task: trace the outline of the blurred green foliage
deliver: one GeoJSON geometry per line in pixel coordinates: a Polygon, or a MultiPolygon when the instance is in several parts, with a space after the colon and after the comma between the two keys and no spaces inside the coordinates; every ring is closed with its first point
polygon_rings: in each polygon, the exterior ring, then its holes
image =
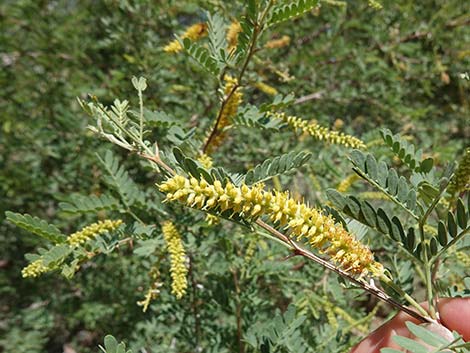
{"type": "MultiPolygon", "coordinates": [[[[164,289],[145,314],[136,303],[142,299],[149,284],[148,273],[156,260],[155,250],[163,246],[159,225],[138,232],[139,243],[85,265],[70,282],[51,274],[35,280],[21,278],[21,270],[27,263],[23,255],[42,245],[37,239],[4,221],[4,211],[9,210],[52,220],[66,234],[96,220],[96,214],[72,215],[59,211],[58,202],[74,200],[74,195],[100,195],[113,189],[103,180],[106,174],[95,153],[103,156],[109,146],[98,141],[85,129],[89,122],[75,99],[91,93],[107,104],[117,97],[132,97],[134,107],[138,104],[130,77],[146,76],[149,88],[144,92],[147,110],[162,109],[187,128],[198,127],[196,138],[202,140],[217,111],[216,82],[185,55],[168,55],[161,48],[191,24],[207,20],[205,10],[222,14],[227,19],[239,17],[245,5],[241,2],[207,1],[63,1],[7,0],[0,3],[0,291],[0,346],[6,352],[93,352],[108,332],[124,340],[133,351],[160,352],[203,351],[207,352],[258,351],[299,352],[320,346],[324,352],[342,352],[368,330],[374,317],[366,314],[373,309],[383,318],[391,311],[355,289],[344,290],[335,276],[300,260],[283,261],[284,248],[225,223],[209,227],[200,213],[181,213],[185,243],[191,263],[189,294],[179,302],[164,289]],[[222,229],[229,229],[230,238],[220,236],[222,229]]],[[[470,140],[469,83],[459,76],[470,68],[470,18],[466,2],[458,0],[383,1],[383,10],[371,8],[366,1],[323,1],[321,7],[293,21],[276,27],[264,41],[290,36],[290,45],[277,49],[259,51],[250,70],[244,100],[256,106],[266,101],[266,94],[253,86],[261,80],[284,94],[294,92],[297,101],[290,109],[298,116],[330,126],[337,126],[373,145],[380,137],[377,127],[386,127],[407,137],[442,165],[458,157],[470,140]]],[[[278,178],[276,182],[316,203],[326,203],[325,187],[334,187],[351,172],[342,149],[297,137],[287,130],[275,134],[245,127],[233,131],[228,141],[213,155],[217,164],[228,166],[236,172],[284,152],[305,149],[315,154],[315,161],[299,173],[278,178]]],[[[153,211],[159,208],[159,196],[155,196],[153,170],[143,170],[137,158],[126,156],[121,162],[147,198],[153,202],[153,211]]],[[[455,278],[440,284],[444,290],[469,274],[462,254],[452,262],[455,278]]],[[[403,287],[413,287],[407,263],[394,258],[392,250],[390,258],[403,287]]],[[[161,140],[177,138],[160,127],[152,132],[161,140]]],[[[387,242],[374,238],[372,245],[387,255],[387,242]]],[[[138,216],[152,225],[154,214],[141,209],[138,216]]],[[[373,150],[387,159],[392,155],[381,144],[373,150]]],[[[355,183],[352,192],[368,191],[362,183],[355,183]]],[[[162,274],[162,282],[168,282],[167,271],[162,274]]]]}

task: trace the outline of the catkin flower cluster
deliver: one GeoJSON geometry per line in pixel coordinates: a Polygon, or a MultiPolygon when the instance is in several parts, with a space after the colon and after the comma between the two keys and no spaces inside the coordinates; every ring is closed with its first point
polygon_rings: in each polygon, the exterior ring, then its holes
{"type": "Polygon", "coordinates": [[[91,239],[92,239],[101,234],[112,231],[118,228],[122,224],[122,220],[110,221],[112,220],[103,220],[85,227],[79,231],[72,234],[66,239],[68,243],[73,246],[77,246],[86,242],[91,239]]]}
{"type": "MultiPolygon", "coordinates": [[[[181,39],[189,38],[192,41],[196,41],[206,36],[208,32],[207,30],[208,28],[206,23],[197,23],[187,28],[185,32],[181,35],[181,39]]],[[[180,52],[183,48],[180,42],[175,39],[165,46],[163,50],[168,53],[175,53],[180,52]]]]}
{"type": "Polygon", "coordinates": [[[255,87],[264,93],[274,96],[279,93],[278,92],[277,89],[263,82],[258,82],[254,84],[254,88],[255,87]]]}
{"type": "Polygon", "coordinates": [[[267,42],[264,47],[268,49],[282,48],[283,47],[288,46],[290,43],[291,39],[289,36],[285,35],[278,39],[274,39],[267,42]]]}
{"type": "Polygon", "coordinates": [[[186,258],[185,252],[180,234],[172,222],[168,221],[163,224],[162,231],[170,257],[171,266],[170,270],[172,281],[172,292],[176,297],[178,299],[182,298],[186,292],[187,286],[187,278],[186,278],[188,270],[185,264],[186,258]]]}
{"type": "Polygon", "coordinates": [[[470,187],[470,148],[467,148],[464,153],[464,154],[459,162],[459,165],[452,179],[448,188],[448,192],[452,195],[452,194],[461,192],[470,187]]]}
{"type": "Polygon", "coordinates": [[[265,216],[277,226],[289,231],[289,236],[298,240],[304,240],[322,253],[327,254],[333,262],[337,264],[343,269],[354,275],[364,275],[370,272],[374,275],[380,275],[383,270],[382,265],[374,261],[373,256],[369,248],[358,241],[340,225],[336,224],[330,216],[325,215],[319,210],[298,202],[291,198],[287,192],[271,191],[265,191],[262,184],[251,186],[244,185],[237,187],[228,181],[224,187],[218,179],[211,184],[203,179],[199,180],[195,178],[189,179],[180,175],[176,175],[159,186],[160,191],[166,193],[166,201],[180,201],[188,206],[204,210],[212,210],[222,212],[229,210],[248,220],[255,221],[258,217],[265,216]]]}
{"type": "Polygon", "coordinates": [[[372,192],[361,192],[359,195],[360,197],[364,199],[377,200],[387,200],[389,199],[388,196],[381,192],[376,192],[370,191],[372,192]]]}
{"type": "MultiPolygon", "coordinates": [[[[225,104],[220,114],[219,122],[217,127],[218,131],[211,143],[208,150],[209,152],[213,151],[216,147],[220,146],[225,138],[224,128],[228,127],[232,122],[231,120],[236,114],[239,106],[242,101],[243,95],[239,87],[237,87],[225,104]]],[[[238,80],[226,74],[224,78],[225,83],[224,88],[224,99],[231,93],[234,87],[238,86],[238,80]]]]}
{"type": "Polygon", "coordinates": [[[238,36],[242,29],[240,23],[237,21],[233,21],[230,25],[227,31],[226,39],[227,41],[228,47],[228,51],[231,52],[235,50],[238,44],[238,36]]]}
{"type": "Polygon", "coordinates": [[[355,181],[359,180],[360,178],[357,174],[353,173],[355,174],[351,174],[344,179],[340,182],[337,188],[337,191],[343,193],[347,191],[352,185],[355,181]]]}
{"type": "Polygon", "coordinates": [[[283,113],[270,113],[269,115],[275,118],[280,119],[286,123],[295,130],[299,130],[321,141],[325,141],[332,144],[344,145],[344,146],[353,148],[362,149],[367,148],[364,142],[357,138],[337,131],[332,131],[327,128],[320,125],[315,122],[311,122],[299,118],[295,116],[288,116],[283,113]]]}
{"type": "MultiPolygon", "coordinates": [[[[234,92],[224,106],[222,114],[221,121],[228,121],[224,126],[228,125],[230,121],[229,119],[237,113],[238,107],[242,101],[243,95],[238,86],[234,92]]],[[[228,96],[236,85],[238,85],[238,80],[228,75],[224,76],[225,83],[224,88],[224,92],[225,96],[228,96]]]]}
{"type": "Polygon", "coordinates": [[[30,277],[37,277],[44,273],[49,271],[49,269],[45,266],[44,266],[42,258],[34,261],[27,266],[23,268],[21,272],[23,278],[30,277]]]}

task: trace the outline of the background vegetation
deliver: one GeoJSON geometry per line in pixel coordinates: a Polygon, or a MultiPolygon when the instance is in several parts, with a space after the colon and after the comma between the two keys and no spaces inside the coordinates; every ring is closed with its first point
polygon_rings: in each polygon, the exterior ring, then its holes
{"type": "MultiPolygon", "coordinates": [[[[5,1],[0,4],[0,296],[0,345],[4,352],[94,352],[106,333],[111,333],[137,352],[183,351],[228,352],[274,351],[299,352],[315,347],[320,351],[342,352],[376,324],[374,319],[388,316],[391,310],[357,289],[345,290],[335,275],[300,260],[283,261],[284,248],[225,223],[211,227],[200,213],[182,213],[183,232],[190,262],[188,295],[178,302],[166,288],[145,313],[136,303],[142,300],[150,282],[148,274],[157,259],[154,251],[163,245],[159,223],[155,219],[161,200],[154,187],[155,177],[139,160],[116,149],[113,156],[127,169],[153,213],[140,209],[138,216],[154,226],[140,230],[136,244],[94,259],[68,280],[51,273],[38,279],[21,279],[21,270],[27,263],[23,255],[41,246],[40,240],[4,221],[4,212],[9,210],[48,219],[68,234],[97,219],[96,213],[79,215],[63,212],[58,203],[76,199],[76,195],[100,195],[114,190],[97,155],[104,156],[110,146],[92,137],[86,127],[90,122],[74,98],[94,94],[106,105],[118,97],[127,97],[139,105],[130,77],[147,77],[146,109],[171,112],[171,118],[190,129],[197,126],[201,139],[211,124],[218,108],[215,82],[185,55],[170,55],[161,49],[188,25],[208,20],[205,10],[222,14],[226,18],[241,17],[243,2],[207,1],[5,1]],[[228,226],[230,237],[220,235],[228,226]]],[[[392,156],[381,143],[378,127],[386,127],[406,137],[442,165],[461,156],[470,139],[469,84],[462,76],[470,66],[470,18],[465,0],[429,1],[383,1],[381,10],[364,1],[323,1],[321,7],[268,33],[264,41],[289,36],[289,45],[260,51],[250,70],[243,100],[258,105],[271,99],[257,83],[264,82],[285,96],[293,91],[296,100],[289,112],[362,138],[378,154],[388,159],[392,156]]],[[[278,187],[287,188],[316,204],[326,204],[326,187],[335,187],[352,173],[343,149],[284,131],[274,133],[248,128],[236,129],[213,155],[215,162],[240,172],[268,158],[294,150],[312,151],[315,161],[306,165],[300,172],[275,179],[278,187]]],[[[378,239],[371,245],[394,265],[403,285],[414,286],[407,262],[395,259],[388,243],[378,239]]],[[[461,251],[452,263],[454,276],[441,283],[442,288],[452,287],[468,274],[469,255],[461,251]]],[[[172,128],[153,130],[156,139],[181,140],[183,132],[172,128]]],[[[353,194],[369,192],[364,183],[356,182],[351,186],[353,194]]],[[[104,210],[97,216],[104,219],[112,211],[104,210]]],[[[167,281],[167,271],[161,274],[163,282],[167,281]]]]}

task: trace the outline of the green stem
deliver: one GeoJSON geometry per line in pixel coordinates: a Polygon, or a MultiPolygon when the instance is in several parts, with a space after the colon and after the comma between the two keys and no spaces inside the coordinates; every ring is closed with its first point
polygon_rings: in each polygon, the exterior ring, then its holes
{"type": "Polygon", "coordinates": [[[433,319],[437,318],[436,317],[436,311],[434,303],[433,283],[432,279],[432,275],[433,269],[432,267],[436,260],[442,252],[444,248],[434,257],[430,257],[428,250],[429,249],[425,241],[424,225],[425,225],[428,218],[437,205],[447,187],[440,187],[439,193],[434,199],[424,214],[419,220],[419,226],[420,238],[423,249],[423,270],[425,275],[425,279],[426,295],[430,314],[433,319]]]}
{"type": "Polygon", "coordinates": [[[146,224],[128,207],[130,206],[127,206],[126,212],[133,218],[138,222],[144,225],[146,224]]]}
{"type": "Polygon", "coordinates": [[[423,255],[423,271],[425,275],[425,279],[424,283],[426,288],[426,296],[428,304],[431,317],[434,319],[436,318],[436,312],[434,307],[433,296],[433,291],[431,273],[432,275],[431,263],[429,260],[428,247],[425,241],[424,224],[423,219],[419,224],[420,240],[421,240],[423,255]]]}
{"type": "Polygon", "coordinates": [[[110,114],[104,109],[99,105],[97,105],[101,112],[106,115],[109,120],[111,121],[124,133],[134,142],[140,145],[144,151],[150,155],[152,155],[152,151],[150,149],[142,140],[142,139],[135,135],[128,129],[127,129],[121,125],[119,121],[118,121],[110,114]]]}
{"type": "Polygon", "coordinates": [[[274,241],[289,249],[293,250],[292,246],[276,237],[264,232],[258,231],[260,230],[255,230],[255,233],[273,241],[274,241]]]}
{"type": "Polygon", "coordinates": [[[139,101],[140,115],[139,113],[140,136],[140,140],[143,140],[143,101],[142,92],[140,88],[138,91],[139,101]]]}
{"type": "Polygon", "coordinates": [[[427,317],[429,317],[429,313],[417,302],[409,295],[405,292],[398,286],[388,277],[386,275],[382,275],[380,278],[381,281],[391,288],[398,294],[402,297],[419,312],[422,316],[427,317]]]}

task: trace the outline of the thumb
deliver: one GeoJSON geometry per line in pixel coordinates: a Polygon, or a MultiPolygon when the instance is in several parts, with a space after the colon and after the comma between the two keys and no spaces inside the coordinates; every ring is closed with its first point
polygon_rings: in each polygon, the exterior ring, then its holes
{"type": "Polygon", "coordinates": [[[470,298],[444,298],[439,300],[438,307],[440,315],[441,323],[445,326],[450,330],[454,330],[461,334],[465,341],[470,341],[470,298]]]}

